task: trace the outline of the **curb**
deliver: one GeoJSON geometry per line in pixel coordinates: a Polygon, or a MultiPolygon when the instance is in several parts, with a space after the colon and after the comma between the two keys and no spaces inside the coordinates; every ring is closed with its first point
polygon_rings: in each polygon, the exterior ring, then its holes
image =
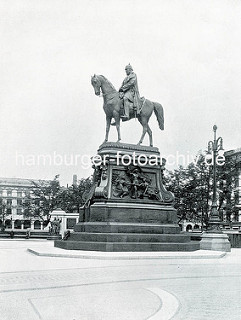
{"type": "Polygon", "coordinates": [[[164,253],[156,252],[141,253],[133,252],[131,254],[126,252],[116,253],[103,252],[89,251],[84,253],[84,255],[82,250],[79,254],[71,253],[61,253],[47,252],[43,252],[39,250],[28,248],[27,251],[37,256],[46,257],[70,258],[88,259],[111,260],[129,260],[152,259],[218,259],[222,258],[226,256],[226,252],[218,252],[212,253],[208,250],[205,252],[202,251],[199,255],[187,252],[185,254],[176,252],[170,253],[170,251],[168,256],[164,253]]]}

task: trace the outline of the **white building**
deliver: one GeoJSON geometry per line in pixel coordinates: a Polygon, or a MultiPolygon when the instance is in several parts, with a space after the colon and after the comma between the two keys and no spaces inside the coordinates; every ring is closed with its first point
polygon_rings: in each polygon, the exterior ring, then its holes
{"type": "MultiPolygon", "coordinates": [[[[30,193],[33,188],[32,180],[28,179],[14,178],[0,178],[0,228],[4,225],[6,229],[10,229],[15,230],[19,229],[25,230],[29,228],[33,230],[44,230],[48,223],[47,219],[43,221],[41,219],[25,217],[24,212],[23,202],[25,197],[30,193]],[[1,204],[2,204],[4,202],[4,210],[1,204]],[[3,215],[3,210],[4,212],[4,218],[3,215]]],[[[74,225],[78,222],[79,217],[79,213],[66,213],[63,211],[60,212],[64,213],[63,217],[61,216],[62,223],[65,229],[73,229],[74,225]]],[[[39,180],[34,180],[34,182],[39,183],[39,180]]],[[[54,211],[51,216],[55,217],[54,211]]]]}
{"type": "Polygon", "coordinates": [[[0,178],[0,198],[2,203],[4,203],[5,209],[1,206],[0,209],[0,226],[4,225],[3,224],[3,210],[5,211],[4,222],[6,229],[27,229],[27,228],[43,230],[44,227],[47,222],[42,221],[35,219],[24,218],[23,211],[23,201],[26,195],[30,193],[33,186],[31,180],[27,179],[13,178],[0,178]]]}

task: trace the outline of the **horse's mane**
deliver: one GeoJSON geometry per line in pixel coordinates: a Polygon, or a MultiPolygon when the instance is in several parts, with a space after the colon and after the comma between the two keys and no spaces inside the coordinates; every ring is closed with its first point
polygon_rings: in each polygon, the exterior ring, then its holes
{"type": "Polygon", "coordinates": [[[115,87],[113,85],[105,76],[101,75],[98,75],[101,77],[110,85],[112,89],[116,91],[115,87]]]}

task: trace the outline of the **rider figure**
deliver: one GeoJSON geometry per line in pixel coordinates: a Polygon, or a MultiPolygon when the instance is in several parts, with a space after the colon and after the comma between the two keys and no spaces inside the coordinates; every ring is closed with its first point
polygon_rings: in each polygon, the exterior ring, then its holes
{"type": "Polygon", "coordinates": [[[140,112],[140,99],[137,81],[137,77],[133,70],[132,66],[129,63],[125,68],[126,73],[127,77],[124,80],[120,89],[119,88],[120,98],[124,100],[123,101],[125,114],[122,116],[122,121],[126,121],[129,120],[129,113],[130,103],[134,104],[133,105],[133,109],[138,115],[140,112]]]}

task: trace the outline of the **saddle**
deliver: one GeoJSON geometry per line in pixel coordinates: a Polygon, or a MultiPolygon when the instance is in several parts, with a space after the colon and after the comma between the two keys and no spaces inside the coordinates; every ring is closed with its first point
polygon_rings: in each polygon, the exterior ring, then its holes
{"type": "MultiPolygon", "coordinates": [[[[141,112],[144,105],[146,99],[144,98],[146,97],[140,97],[140,106],[139,111],[135,105],[134,107],[134,103],[129,100],[129,108],[131,112],[132,110],[137,114],[139,115],[141,112]]],[[[120,116],[121,116],[125,115],[124,106],[124,104],[121,104],[120,112],[120,116]]],[[[121,97],[120,95],[120,99],[122,99],[121,97]]]]}
{"type": "MultiPolygon", "coordinates": [[[[129,107],[130,111],[134,111],[136,115],[140,115],[146,100],[145,97],[141,97],[140,100],[140,108],[138,111],[136,107],[135,107],[133,102],[129,101],[129,107]]],[[[120,116],[122,119],[123,123],[124,121],[128,121],[130,119],[126,120],[121,117],[126,116],[125,115],[124,105],[122,102],[120,109],[120,116]]],[[[114,122],[110,124],[113,125],[111,126],[115,126],[117,124],[114,122]]],[[[122,98],[119,96],[121,101],[122,98]]]]}

